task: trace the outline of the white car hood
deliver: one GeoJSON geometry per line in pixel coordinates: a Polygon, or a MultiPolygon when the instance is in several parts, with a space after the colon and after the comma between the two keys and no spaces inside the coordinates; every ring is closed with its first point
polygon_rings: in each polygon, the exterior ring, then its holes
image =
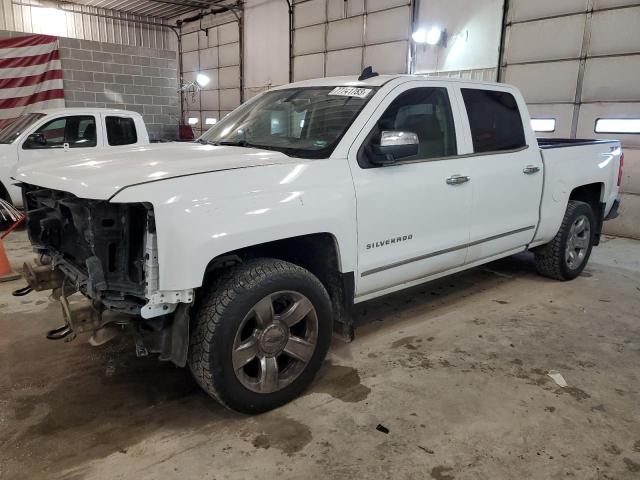
{"type": "Polygon", "coordinates": [[[242,147],[202,145],[195,143],[166,143],[132,147],[119,147],[86,153],[67,152],[52,159],[20,162],[11,176],[18,181],[42,187],[65,191],[82,198],[99,199],[109,199],[124,187],[182,176],[233,169],[291,163],[299,163],[299,159],[291,158],[279,152],[242,147]]]}

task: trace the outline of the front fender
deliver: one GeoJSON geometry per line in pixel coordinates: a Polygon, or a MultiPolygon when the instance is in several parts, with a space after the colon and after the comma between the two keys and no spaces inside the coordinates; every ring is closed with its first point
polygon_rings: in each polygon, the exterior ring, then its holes
{"type": "Polygon", "coordinates": [[[354,188],[348,164],[344,159],[304,160],[293,164],[252,167],[179,177],[125,188],[110,201],[119,203],[148,202],[153,204],[157,231],[160,290],[181,290],[201,286],[207,265],[213,258],[238,249],[282,239],[317,233],[330,233],[335,237],[338,244],[341,271],[354,271],[356,266],[356,216],[354,188]]]}

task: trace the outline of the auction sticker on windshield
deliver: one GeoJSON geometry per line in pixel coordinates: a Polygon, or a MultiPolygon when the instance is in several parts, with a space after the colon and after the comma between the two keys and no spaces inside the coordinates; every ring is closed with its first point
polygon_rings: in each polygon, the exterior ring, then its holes
{"type": "Polygon", "coordinates": [[[365,98],[371,93],[372,89],[353,87],[337,87],[327,94],[329,95],[338,96],[347,96],[352,97],[365,98]]]}

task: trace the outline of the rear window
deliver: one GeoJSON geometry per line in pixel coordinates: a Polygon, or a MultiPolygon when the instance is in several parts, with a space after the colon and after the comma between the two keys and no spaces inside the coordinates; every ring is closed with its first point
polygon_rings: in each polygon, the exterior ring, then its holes
{"type": "Polygon", "coordinates": [[[137,142],[137,134],[134,120],[132,118],[126,117],[107,116],[106,119],[107,139],[110,146],[118,146],[134,144],[137,142]]]}
{"type": "Polygon", "coordinates": [[[526,146],[524,130],[520,113],[515,99],[511,93],[496,91],[473,89],[462,89],[463,96],[470,124],[474,150],[475,153],[495,152],[518,149],[526,146]]]}

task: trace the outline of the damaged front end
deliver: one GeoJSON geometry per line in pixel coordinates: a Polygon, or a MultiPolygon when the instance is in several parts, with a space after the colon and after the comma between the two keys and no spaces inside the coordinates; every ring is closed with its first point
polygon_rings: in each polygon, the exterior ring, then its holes
{"type": "Polygon", "coordinates": [[[186,364],[188,341],[189,309],[194,297],[194,290],[163,291],[159,289],[159,266],[154,213],[151,205],[144,203],[112,203],[102,200],[81,199],[69,193],[23,184],[23,196],[28,234],[38,258],[34,264],[25,264],[24,275],[30,288],[37,291],[52,290],[52,298],[60,302],[65,325],[49,332],[48,338],[70,340],[80,333],[91,332],[90,344],[97,345],[105,343],[121,332],[131,332],[135,340],[137,354],[160,353],[160,360],[170,360],[182,367],[186,364]],[[72,295],[79,291],[85,298],[72,295]]]}

